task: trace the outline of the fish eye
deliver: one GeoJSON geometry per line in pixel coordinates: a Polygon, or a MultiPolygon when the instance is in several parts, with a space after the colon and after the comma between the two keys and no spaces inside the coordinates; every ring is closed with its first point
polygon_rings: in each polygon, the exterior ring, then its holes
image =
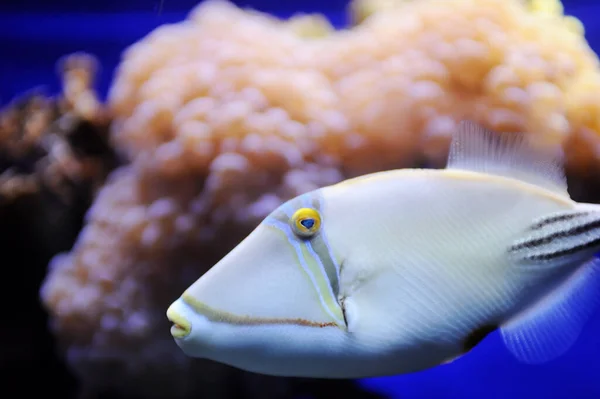
{"type": "Polygon", "coordinates": [[[291,224],[294,231],[298,236],[305,237],[311,237],[319,231],[321,223],[321,217],[318,211],[314,209],[310,208],[300,208],[292,215],[291,220],[291,224]]]}

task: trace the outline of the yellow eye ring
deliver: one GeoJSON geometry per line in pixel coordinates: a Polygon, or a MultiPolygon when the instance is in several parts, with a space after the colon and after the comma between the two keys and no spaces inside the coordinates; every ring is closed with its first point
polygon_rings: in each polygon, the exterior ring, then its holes
{"type": "Polygon", "coordinates": [[[291,222],[294,233],[302,237],[309,237],[315,234],[319,231],[321,223],[321,217],[318,211],[314,209],[310,208],[300,208],[292,215],[291,222]]]}

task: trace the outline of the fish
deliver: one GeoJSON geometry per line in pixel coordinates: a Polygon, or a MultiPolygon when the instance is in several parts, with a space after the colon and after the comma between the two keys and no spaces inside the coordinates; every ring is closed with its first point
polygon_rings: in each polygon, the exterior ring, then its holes
{"type": "Polygon", "coordinates": [[[377,377],[413,373],[452,362],[468,354],[492,333],[500,335],[502,346],[519,362],[532,365],[547,363],[565,354],[574,344],[600,302],[600,209],[600,205],[575,201],[569,196],[562,147],[536,144],[529,133],[496,132],[466,119],[458,124],[451,138],[446,168],[399,169],[382,171],[342,181],[296,196],[274,210],[234,248],[186,289],[168,308],[166,314],[172,324],[171,333],[178,347],[189,357],[207,359],[251,372],[276,376],[342,379],[377,377]]]}

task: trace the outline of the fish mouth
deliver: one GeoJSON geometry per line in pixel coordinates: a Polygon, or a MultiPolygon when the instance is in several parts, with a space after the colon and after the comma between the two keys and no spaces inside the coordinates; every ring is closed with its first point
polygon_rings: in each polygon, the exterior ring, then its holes
{"type": "Polygon", "coordinates": [[[167,317],[169,321],[173,324],[170,330],[171,335],[175,338],[184,338],[191,333],[191,323],[186,319],[171,308],[167,309],[167,317]]]}

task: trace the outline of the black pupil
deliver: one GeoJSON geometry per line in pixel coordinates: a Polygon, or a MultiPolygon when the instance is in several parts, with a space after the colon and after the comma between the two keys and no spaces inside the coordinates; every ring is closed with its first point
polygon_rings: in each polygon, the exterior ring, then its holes
{"type": "Polygon", "coordinates": [[[310,229],[314,226],[315,222],[314,219],[305,219],[300,222],[300,224],[303,226],[308,229],[310,229]]]}

